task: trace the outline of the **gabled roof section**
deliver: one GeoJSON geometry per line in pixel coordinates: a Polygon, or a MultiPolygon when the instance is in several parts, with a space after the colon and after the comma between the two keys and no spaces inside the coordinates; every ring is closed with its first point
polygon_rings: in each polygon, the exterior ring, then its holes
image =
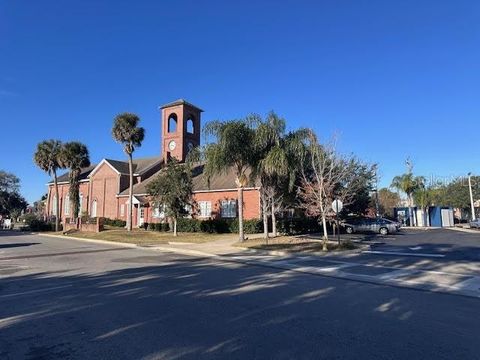
{"type": "Polygon", "coordinates": [[[172,102],[166,104],[162,106],[160,106],[160,109],[181,105],[185,105],[196,109],[200,111],[201,112],[203,112],[203,110],[196,106],[191,103],[190,103],[183,99],[179,99],[172,102]]]}
{"type": "MultiPolygon", "coordinates": [[[[163,157],[159,156],[155,157],[143,158],[134,159],[133,162],[133,170],[135,174],[141,175],[153,167],[163,162],[163,157]]],[[[127,166],[127,174],[128,172],[128,162],[126,162],[127,166]]]]}
{"type": "MultiPolygon", "coordinates": [[[[143,158],[133,159],[133,171],[135,175],[141,175],[152,167],[156,165],[162,161],[162,157],[151,157],[147,158],[143,158]]],[[[90,176],[92,176],[98,169],[104,163],[108,164],[112,169],[119,174],[128,175],[129,173],[129,166],[127,161],[122,161],[110,159],[103,159],[91,173],[90,176]]]]}
{"type": "MultiPolygon", "coordinates": [[[[92,165],[81,170],[80,180],[86,180],[95,173],[102,164],[107,163],[116,173],[120,174],[129,175],[128,162],[126,161],[122,161],[110,159],[103,159],[100,163],[92,165]]],[[[162,162],[162,157],[154,157],[133,159],[133,170],[135,175],[140,176],[145,172],[162,162]]],[[[64,183],[69,181],[69,172],[66,172],[58,177],[58,183],[64,183]]],[[[49,184],[53,184],[53,181],[50,181],[49,184]]]]}
{"type": "Polygon", "coordinates": [[[93,176],[102,166],[104,164],[106,164],[113,170],[118,174],[122,174],[121,173],[111,162],[112,160],[107,159],[103,159],[100,163],[98,163],[88,176],[89,177],[93,176]]]}
{"type": "MultiPolygon", "coordinates": [[[[96,166],[96,164],[93,164],[90,166],[82,169],[79,178],[79,180],[83,180],[87,179],[90,174],[96,166]]],[[[62,183],[69,182],[69,172],[67,172],[57,177],[59,178],[57,178],[58,183],[62,183]]],[[[53,184],[53,180],[48,183],[49,184],[53,184]]]]}
{"type": "MultiPolygon", "coordinates": [[[[202,192],[226,190],[233,190],[237,188],[236,181],[235,183],[236,177],[235,172],[233,167],[229,169],[226,173],[211,177],[210,183],[204,173],[204,165],[198,164],[192,170],[192,174],[193,192],[202,192]]],[[[147,185],[154,180],[161,170],[159,171],[140,183],[135,184],[133,188],[133,195],[143,195],[147,194],[147,185]]],[[[254,183],[249,183],[246,187],[260,187],[259,180],[254,183]]],[[[130,190],[126,189],[118,195],[122,196],[128,195],[129,191],[130,190]]],[[[246,175],[249,176],[251,172],[247,171],[246,175]]]]}

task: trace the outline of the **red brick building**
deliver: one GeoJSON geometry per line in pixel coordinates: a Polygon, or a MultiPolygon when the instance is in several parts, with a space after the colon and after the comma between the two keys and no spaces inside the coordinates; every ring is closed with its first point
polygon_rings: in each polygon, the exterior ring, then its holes
{"type": "MultiPolygon", "coordinates": [[[[147,222],[160,222],[164,220],[162,209],[154,203],[147,193],[146,188],[147,184],[152,181],[163,166],[166,159],[171,156],[183,161],[190,150],[194,147],[200,145],[201,117],[203,110],[181,99],[161,107],[162,134],[161,139],[161,155],[149,158],[134,159],[134,172],[133,223],[135,227],[147,222]]],[[[104,159],[98,163],[82,170],[80,177],[80,214],[87,214],[91,217],[102,217],[126,220],[128,208],[128,161],[104,159]]],[[[218,176],[211,179],[209,185],[203,173],[203,165],[193,169],[193,178],[194,196],[197,206],[192,212],[192,216],[200,219],[217,218],[237,218],[237,190],[233,171],[225,175],[218,176]]],[[[254,219],[260,217],[260,201],[259,188],[256,184],[244,189],[244,219],[254,219]]],[[[59,214],[62,219],[71,217],[71,208],[68,193],[68,172],[58,177],[59,191],[59,214]]],[[[48,183],[47,216],[55,215],[55,193],[52,182],[48,183]]]]}

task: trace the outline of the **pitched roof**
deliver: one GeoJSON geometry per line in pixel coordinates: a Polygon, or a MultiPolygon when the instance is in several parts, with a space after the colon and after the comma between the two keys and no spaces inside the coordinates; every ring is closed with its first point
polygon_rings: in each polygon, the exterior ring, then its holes
{"type": "MultiPolygon", "coordinates": [[[[79,179],[82,180],[86,179],[91,172],[96,166],[96,164],[93,164],[90,166],[82,169],[80,174],[79,179]]],[[[64,182],[68,182],[69,180],[69,172],[67,172],[57,177],[58,184],[59,183],[64,182]]],[[[49,182],[49,184],[53,183],[53,180],[49,182]]]]}
{"type": "Polygon", "coordinates": [[[160,109],[181,105],[186,105],[196,109],[200,111],[201,112],[203,112],[203,110],[196,106],[190,103],[183,99],[178,99],[174,101],[166,104],[162,106],[160,106],[160,109]]]}
{"type": "MultiPolygon", "coordinates": [[[[192,171],[192,175],[193,191],[195,192],[204,191],[229,190],[238,188],[235,181],[236,177],[233,167],[229,169],[226,173],[211,177],[209,182],[203,171],[204,169],[204,165],[196,165],[192,171]]],[[[140,183],[135,184],[133,188],[133,195],[142,195],[147,194],[147,185],[154,180],[161,170],[140,183]]],[[[128,188],[119,194],[121,196],[128,195],[129,192],[128,188]]],[[[258,181],[253,184],[247,185],[253,187],[258,187],[259,185],[258,181]]],[[[247,171],[247,176],[250,174],[247,171]]]]}
{"type": "MultiPolygon", "coordinates": [[[[133,159],[133,172],[136,174],[141,174],[148,169],[154,165],[162,161],[162,157],[151,157],[147,158],[141,158],[133,159]]],[[[108,163],[114,167],[119,173],[124,174],[129,174],[129,168],[128,161],[122,161],[110,159],[105,159],[108,163]]]]}
{"type": "MultiPolygon", "coordinates": [[[[142,175],[146,171],[163,160],[162,157],[156,156],[158,157],[141,158],[133,159],[133,168],[134,174],[142,175]]],[[[127,161],[122,161],[110,159],[104,159],[116,170],[122,174],[129,174],[129,169],[127,161]]],[[[82,169],[80,176],[80,180],[85,180],[100,163],[98,163],[82,169]]],[[[58,182],[69,182],[69,172],[66,172],[58,177],[58,182]]],[[[49,184],[54,182],[50,181],[49,184]]]]}

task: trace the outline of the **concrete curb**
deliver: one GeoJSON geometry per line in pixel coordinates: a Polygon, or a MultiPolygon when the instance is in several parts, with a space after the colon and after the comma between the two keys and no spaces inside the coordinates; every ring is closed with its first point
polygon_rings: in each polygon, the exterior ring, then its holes
{"type": "Polygon", "coordinates": [[[470,229],[470,228],[452,227],[448,227],[450,228],[446,228],[446,229],[454,231],[469,233],[473,233],[480,234],[480,230],[470,229]]]}
{"type": "Polygon", "coordinates": [[[344,255],[359,254],[366,250],[371,248],[370,244],[366,244],[358,249],[339,251],[330,251],[323,253],[308,253],[299,251],[299,252],[286,251],[282,250],[264,250],[247,248],[237,247],[241,250],[255,254],[263,255],[278,256],[312,256],[320,258],[325,258],[329,256],[336,255],[340,255],[338,254],[344,255]]]}
{"type": "Polygon", "coordinates": [[[209,253],[204,252],[196,250],[188,249],[170,248],[159,246],[146,246],[148,247],[137,246],[137,248],[142,249],[147,249],[151,250],[169,252],[187,255],[197,256],[204,257],[219,257],[220,255],[209,253]]]}
{"type": "Polygon", "coordinates": [[[63,238],[65,239],[81,241],[93,243],[105,245],[112,245],[120,247],[124,247],[148,250],[165,251],[183,254],[188,255],[192,255],[206,257],[213,257],[219,255],[204,252],[196,250],[186,249],[173,248],[158,246],[145,246],[129,243],[95,239],[81,238],[63,235],[44,234],[38,233],[32,233],[40,236],[45,236],[55,238],[63,238]]]}
{"type": "Polygon", "coordinates": [[[138,248],[138,245],[129,243],[122,242],[118,242],[103,240],[94,239],[82,238],[75,237],[63,235],[44,234],[42,233],[32,233],[35,235],[50,237],[55,238],[63,238],[65,239],[81,241],[93,243],[107,245],[112,245],[122,247],[138,248]]]}

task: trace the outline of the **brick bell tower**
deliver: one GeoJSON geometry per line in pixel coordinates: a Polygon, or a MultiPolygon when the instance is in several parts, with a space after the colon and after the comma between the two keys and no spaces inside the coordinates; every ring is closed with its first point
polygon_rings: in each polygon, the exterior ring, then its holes
{"type": "Polygon", "coordinates": [[[164,105],[160,107],[162,120],[162,156],[165,161],[170,157],[174,157],[183,163],[189,151],[195,147],[200,145],[200,140],[201,122],[200,120],[203,110],[193,105],[182,99],[180,99],[164,105]]]}

